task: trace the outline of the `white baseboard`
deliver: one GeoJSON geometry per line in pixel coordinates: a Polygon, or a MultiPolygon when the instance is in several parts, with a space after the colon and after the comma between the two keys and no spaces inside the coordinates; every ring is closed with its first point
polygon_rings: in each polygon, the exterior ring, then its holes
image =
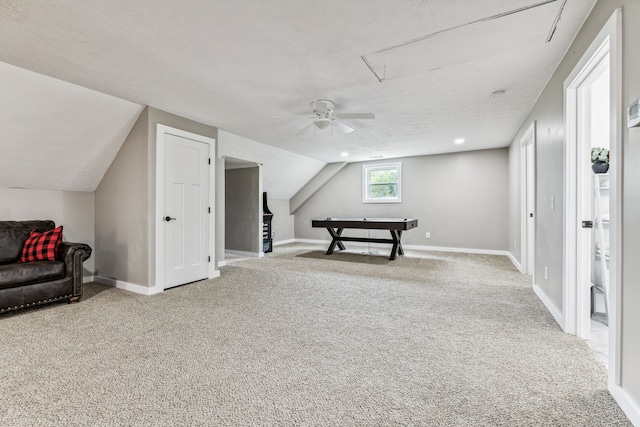
{"type": "Polygon", "coordinates": [[[404,249],[415,250],[433,251],[440,252],[464,253],[473,254],[494,255],[505,256],[509,255],[507,251],[499,250],[467,248],[443,247],[434,246],[412,245],[402,245],[404,249]]]}
{"type": "MultiPolygon", "coordinates": [[[[430,246],[416,245],[411,245],[403,244],[403,249],[429,251],[463,253],[476,254],[493,255],[508,256],[511,254],[507,251],[499,250],[464,248],[430,246]]],[[[390,244],[386,244],[362,242],[347,242],[349,246],[364,247],[371,247],[391,249],[390,244]]],[[[329,240],[299,239],[293,239],[299,243],[324,244],[328,245],[332,242],[329,240]]]]}
{"type": "Polygon", "coordinates": [[[615,400],[626,415],[634,426],[640,427],[640,407],[628,394],[624,389],[617,385],[609,383],[609,390],[615,400]]]}
{"type": "Polygon", "coordinates": [[[511,261],[518,270],[520,272],[523,274],[525,274],[525,273],[522,268],[522,266],[519,261],[515,258],[511,252],[507,251],[507,255],[511,261]]]}
{"type": "Polygon", "coordinates": [[[218,267],[219,268],[226,265],[227,264],[225,260],[221,260],[223,261],[219,261],[217,265],[218,267]]]}
{"type": "Polygon", "coordinates": [[[301,243],[320,244],[330,244],[331,242],[330,240],[326,240],[306,239],[301,239],[297,238],[292,240],[297,243],[301,243]]]}
{"type": "Polygon", "coordinates": [[[296,239],[287,239],[289,240],[285,240],[273,242],[273,246],[284,245],[284,244],[295,243],[296,241],[296,239]]]}
{"type": "Polygon", "coordinates": [[[96,281],[94,276],[83,276],[83,284],[84,284],[96,281]]]}
{"type": "Polygon", "coordinates": [[[551,314],[564,332],[565,329],[564,324],[565,324],[563,315],[561,311],[557,309],[546,294],[542,290],[538,285],[534,283],[533,285],[533,289],[535,293],[542,302],[547,309],[551,314]]]}
{"type": "Polygon", "coordinates": [[[146,295],[152,295],[157,294],[163,292],[163,289],[155,286],[153,287],[148,287],[140,285],[130,283],[110,278],[99,276],[95,276],[95,282],[136,293],[146,295]]]}
{"type": "MultiPolygon", "coordinates": [[[[260,257],[262,253],[256,252],[239,251],[235,250],[225,250],[225,253],[246,257],[256,257],[256,258],[260,257]]],[[[263,252],[262,256],[264,256],[263,252]]]]}

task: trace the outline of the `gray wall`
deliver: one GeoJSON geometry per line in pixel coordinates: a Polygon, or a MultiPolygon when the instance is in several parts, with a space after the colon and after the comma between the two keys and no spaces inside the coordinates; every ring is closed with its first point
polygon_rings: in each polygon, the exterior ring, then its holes
{"type": "MultiPolygon", "coordinates": [[[[417,218],[419,226],[403,235],[403,244],[484,250],[507,250],[508,149],[497,149],[395,159],[402,161],[402,203],[372,204],[362,202],[362,164],[386,163],[385,161],[350,164],[341,171],[309,201],[297,211],[295,218],[295,236],[299,239],[329,240],[327,230],[311,228],[311,220],[326,217],[386,217],[417,218]],[[425,239],[425,232],[431,232],[431,239],[425,239]]],[[[388,237],[388,232],[371,231],[371,236],[388,237]]],[[[349,230],[350,235],[367,235],[367,231],[349,230]]]]}
{"type": "Polygon", "coordinates": [[[270,210],[274,215],[272,222],[272,229],[274,233],[274,244],[294,239],[295,219],[294,215],[289,214],[290,205],[289,204],[289,200],[281,200],[269,198],[267,202],[270,210]]]}
{"type": "Polygon", "coordinates": [[[256,253],[260,252],[261,244],[259,239],[262,221],[260,213],[260,203],[262,195],[260,191],[259,180],[259,166],[249,168],[231,169],[225,170],[225,249],[230,250],[256,253]]]}
{"type": "Polygon", "coordinates": [[[149,187],[148,176],[148,109],[144,109],[95,192],[96,272],[97,276],[149,287],[148,265],[149,253],[149,232],[148,223],[149,219],[148,200],[149,187]]]}
{"type": "Polygon", "coordinates": [[[95,249],[94,214],[94,192],[79,192],[43,190],[0,188],[0,220],[27,220],[38,219],[43,220],[47,219],[52,220],[58,225],[63,225],[63,240],[68,241],[86,243],[94,249],[92,256],[83,264],[85,278],[94,274],[96,254],[95,249]]]}
{"type": "Polygon", "coordinates": [[[216,139],[218,129],[149,107],[143,111],[97,189],[95,193],[95,211],[96,247],[98,254],[96,258],[96,275],[103,277],[148,287],[155,286],[155,234],[156,220],[155,216],[156,128],[157,123],[216,139]]]}
{"type": "MultiPolygon", "coordinates": [[[[622,78],[622,98],[623,108],[640,96],[640,56],[635,42],[640,39],[640,2],[636,0],[599,0],[593,10],[514,139],[510,148],[510,170],[519,169],[519,140],[533,121],[537,121],[538,134],[536,155],[537,161],[537,201],[536,260],[535,273],[537,278],[544,277],[543,270],[545,265],[549,266],[549,280],[539,280],[538,285],[556,307],[562,309],[562,273],[563,211],[564,138],[563,83],[600,30],[618,7],[623,7],[622,78]],[[552,211],[549,203],[551,195],[556,197],[556,209],[552,211]]],[[[630,129],[623,129],[623,152],[618,154],[623,173],[622,227],[623,233],[623,245],[621,279],[621,311],[620,315],[621,341],[621,388],[638,405],[640,398],[640,343],[636,333],[640,328],[640,312],[637,308],[640,298],[640,287],[637,283],[640,272],[640,264],[636,261],[640,253],[640,170],[637,166],[640,162],[640,129],[630,129]]],[[[509,240],[517,240],[519,245],[520,216],[519,193],[514,186],[510,192],[510,204],[517,203],[517,209],[510,211],[509,220],[509,240]]]]}

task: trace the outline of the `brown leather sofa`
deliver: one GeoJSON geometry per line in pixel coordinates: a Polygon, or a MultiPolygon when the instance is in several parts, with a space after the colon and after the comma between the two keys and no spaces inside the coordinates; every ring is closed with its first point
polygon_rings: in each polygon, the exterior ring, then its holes
{"type": "Polygon", "coordinates": [[[76,302],[80,300],[83,290],[83,262],[90,257],[92,250],[90,246],[80,243],[61,242],[57,250],[55,261],[39,261],[19,263],[24,244],[31,230],[42,232],[54,229],[56,224],[52,221],[35,221],[0,221],[0,313],[57,301],[76,302]]]}

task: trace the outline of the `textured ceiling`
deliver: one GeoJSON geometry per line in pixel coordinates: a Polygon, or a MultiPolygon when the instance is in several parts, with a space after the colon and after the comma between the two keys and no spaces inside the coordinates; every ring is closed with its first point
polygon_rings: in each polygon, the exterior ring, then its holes
{"type": "MultiPolygon", "coordinates": [[[[62,0],[43,2],[0,0],[0,61],[142,105],[149,105],[241,136],[327,162],[345,161],[340,152],[350,151],[349,161],[366,160],[374,156],[397,157],[507,146],[593,6],[596,0],[326,0],[321,2],[306,0],[135,0],[62,0]],[[310,122],[310,101],[321,98],[335,100],[337,112],[375,112],[376,120],[344,120],[357,130],[349,134],[326,130],[297,136],[297,132],[310,122]],[[550,43],[545,42],[561,9],[560,21],[550,43]],[[492,91],[506,90],[503,98],[491,98],[492,91]],[[464,145],[453,145],[453,139],[466,138],[464,145]],[[380,83],[373,72],[385,78],[380,83]]],[[[103,117],[82,117],[92,129],[117,135],[119,123],[110,130],[103,117]]],[[[77,137],[68,143],[80,148],[87,144],[86,138],[77,137]]],[[[81,100],[67,99],[70,110],[81,109],[81,100]]],[[[129,106],[113,106],[115,115],[125,114],[129,106]]],[[[42,102],[37,96],[30,101],[37,105],[42,102]]],[[[92,144],[109,144],[91,140],[92,144]]]]}

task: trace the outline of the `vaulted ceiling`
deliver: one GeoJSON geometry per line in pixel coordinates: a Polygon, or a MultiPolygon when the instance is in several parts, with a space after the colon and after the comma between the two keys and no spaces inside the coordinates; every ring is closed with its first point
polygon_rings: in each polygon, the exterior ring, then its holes
{"type": "Polygon", "coordinates": [[[99,181],[145,104],[263,143],[326,162],[344,161],[341,152],[348,152],[350,161],[501,147],[508,145],[591,9],[596,0],[327,0],[321,2],[306,0],[110,0],[58,0],[54,2],[0,1],[0,120],[3,136],[0,140],[0,186],[91,190],[99,181]],[[317,99],[333,99],[337,113],[375,113],[375,120],[343,119],[354,131],[345,135],[334,126],[297,135],[312,119],[310,102],[317,99]],[[465,138],[465,144],[454,145],[455,138],[465,138]],[[38,187],[37,180],[54,184],[38,187]],[[85,182],[80,187],[68,181],[85,182]],[[48,176],[36,172],[46,168],[48,176]]]}

